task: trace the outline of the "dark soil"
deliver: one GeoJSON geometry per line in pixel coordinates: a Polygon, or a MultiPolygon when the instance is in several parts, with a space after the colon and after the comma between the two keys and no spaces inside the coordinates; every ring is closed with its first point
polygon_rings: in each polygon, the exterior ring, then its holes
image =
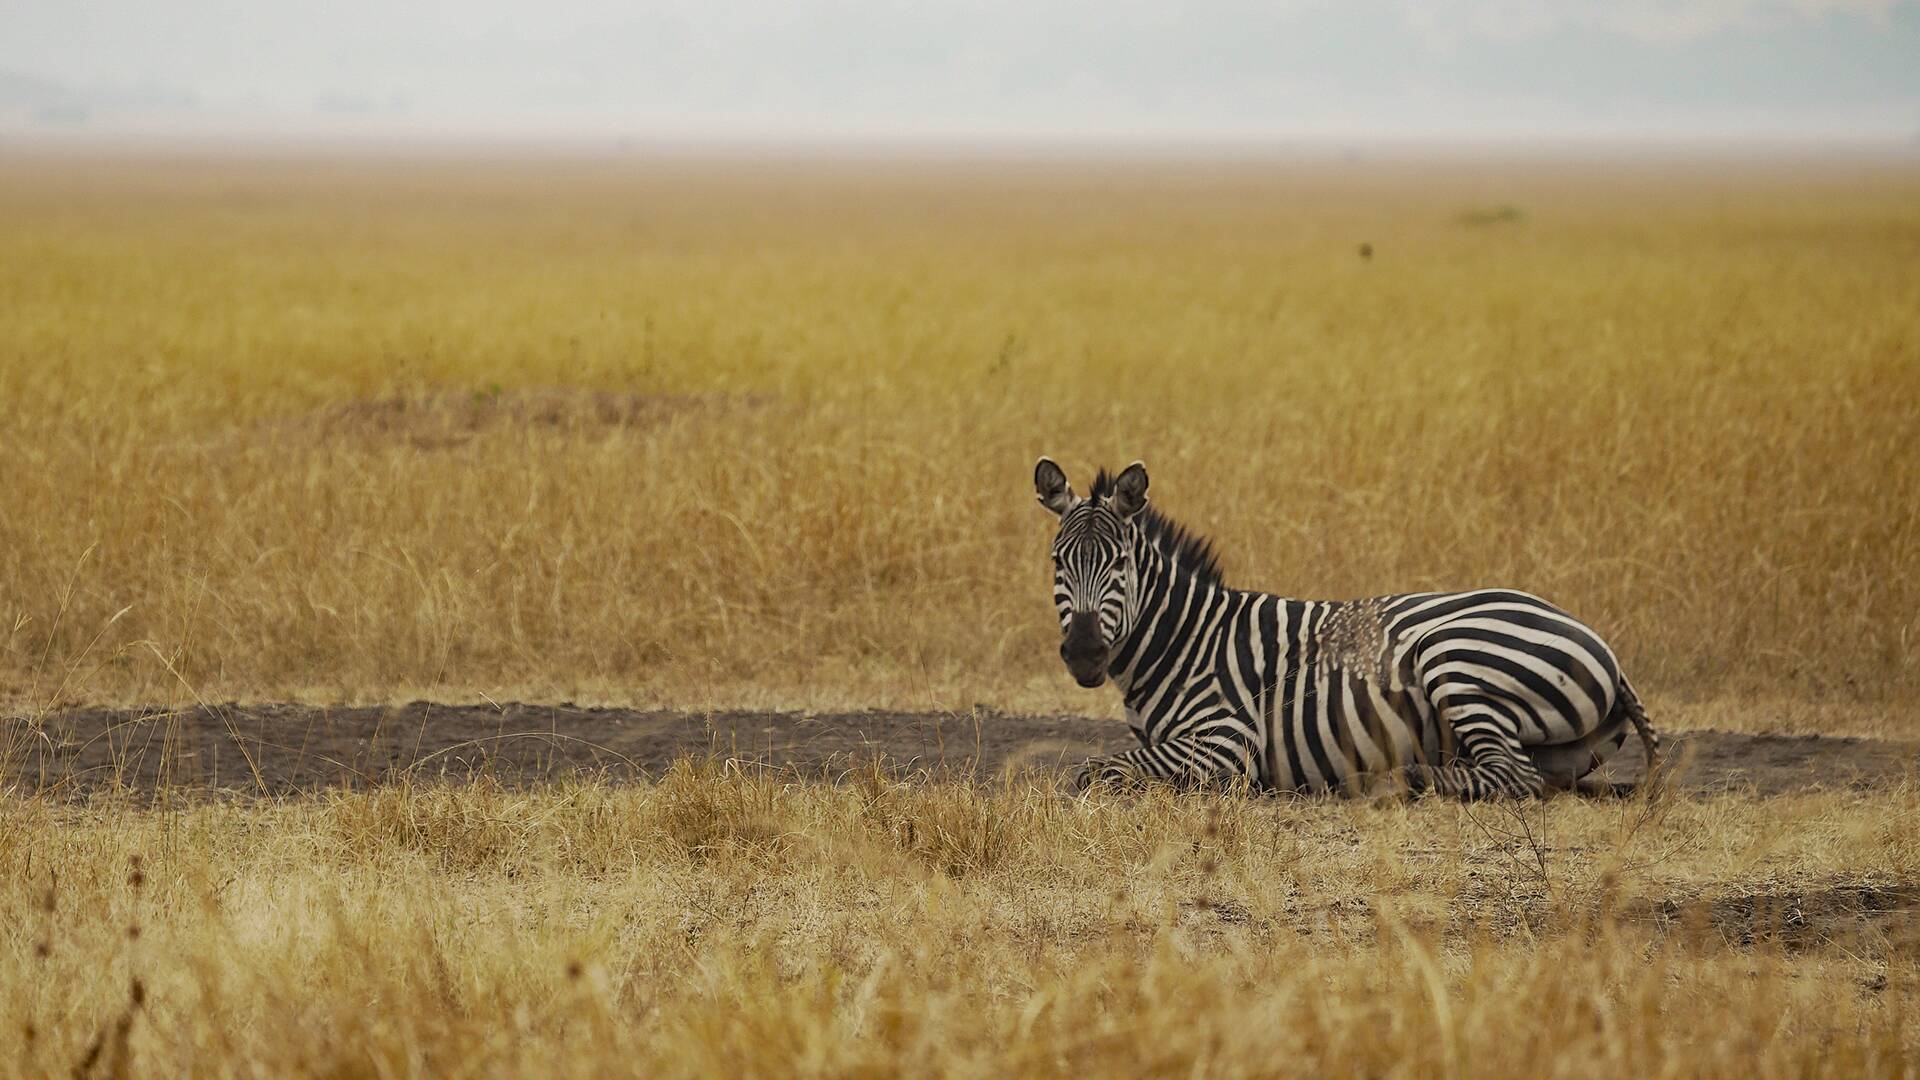
{"type": "Polygon", "coordinates": [[[1692,901],[1665,901],[1634,913],[1665,931],[1697,945],[1762,946],[1793,953],[1828,945],[1841,945],[1857,955],[1877,955],[1887,945],[1909,957],[1920,944],[1920,886],[1892,883],[1761,893],[1692,901]]]}
{"type": "MultiPolygon", "coordinates": [[[[728,712],[709,714],[527,705],[451,706],[417,702],[402,707],[317,707],[294,705],[229,705],[181,711],[78,709],[53,714],[36,726],[17,719],[0,721],[8,778],[20,790],[72,795],[121,787],[146,792],[163,785],[273,795],[413,780],[467,779],[484,773],[514,785],[584,773],[619,779],[658,775],[680,756],[731,758],[825,776],[882,756],[895,767],[987,777],[1018,769],[1059,769],[1133,743],[1122,723],[1071,716],[1014,716],[986,710],[957,714],[728,712]]],[[[1677,768],[1676,783],[1684,790],[1746,789],[1764,795],[1814,788],[1887,784],[1913,774],[1920,763],[1920,744],[1811,736],[1753,736],[1708,731],[1667,735],[1663,753],[1677,768]]],[[[1631,740],[1607,779],[1631,783],[1644,771],[1639,749],[1631,740]]]]}

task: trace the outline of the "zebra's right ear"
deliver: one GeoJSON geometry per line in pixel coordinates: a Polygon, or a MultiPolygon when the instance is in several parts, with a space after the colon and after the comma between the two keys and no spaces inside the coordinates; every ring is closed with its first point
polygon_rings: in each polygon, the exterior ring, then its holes
{"type": "Polygon", "coordinates": [[[1115,479],[1111,501],[1115,510],[1124,518],[1131,519],[1147,505],[1148,476],[1143,462],[1134,461],[1115,479]]]}
{"type": "Polygon", "coordinates": [[[1065,515],[1078,501],[1070,487],[1066,476],[1059,466],[1048,457],[1042,456],[1035,466],[1034,481],[1038,501],[1057,516],[1065,515]]]}

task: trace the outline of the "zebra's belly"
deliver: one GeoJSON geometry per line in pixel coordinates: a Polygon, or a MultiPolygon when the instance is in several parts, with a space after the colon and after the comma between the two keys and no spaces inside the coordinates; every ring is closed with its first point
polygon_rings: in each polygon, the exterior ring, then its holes
{"type": "Polygon", "coordinates": [[[1330,667],[1320,667],[1310,678],[1302,676],[1292,695],[1277,695],[1265,753],[1265,785],[1273,790],[1319,793],[1347,789],[1356,778],[1387,773],[1412,763],[1444,761],[1451,753],[1450,739],[1421,694],[1399,683],[1330,667]]]}

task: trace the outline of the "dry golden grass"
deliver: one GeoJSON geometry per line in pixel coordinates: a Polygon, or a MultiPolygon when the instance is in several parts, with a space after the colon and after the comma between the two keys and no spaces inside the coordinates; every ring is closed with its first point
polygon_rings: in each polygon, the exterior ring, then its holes
{"type": "MultiPolygon", "coordinates": [[[[1044,450],[1075,467],[1147,458],[1161,505],[1220,540],[1233,581],[1311,597],[1503,582],[1552,596],[1607,631],[1666,725],[1914,735],[1920,578],[1920,174],[1901,167],[815,162],[250,162],[21,156],[0,165],[0,705],[29,719],[62,702],[522,697],[660,704],[1112,709],[1071,690],[1053,655],[1044,515],[1031,504],[1029,465],[1044,450]]],[[[1908,1075],[1920,1068],[1913,886],[1920,876],[1920,788],[1476,809],[1146,795],[1071,801],[1046,788],[855,776],[838,786],[684,767],[650,786],[392,788],[282,802],[0,800],[0,1074],[659,1075],[1908,1075]],[[1905,913],[1857,919],[1834,904],[1863,890],[1905,889],[1905,913]]]]}
{"type": "Polygon", "coordinates": [[[354,162],[34,158],[0,162],[0,690],[19,709],[66,699],[278,698],[509,697],[649,703],[1113,708],[1106,698],[1074,696],[1053,655],[1044,515],[1031,504],[1029,465],[1044,450],[1073,468],[1146,458],[1162,506],[1219,539],[1233,581],[1306,597],[1504,583],[1549,595],[1606,630],[1663,716],[1711,701],[1737,726],[1912,734],[1920,579],[1920,175],[1905,166],[1074,163],[354,162]]]}
{"type": "Polygon", "coordinates": [[[831,786],[681,767],[651,787],[394,789],[281,804],[133,807],[0,803],[0,906],[10,913],[0,945],[0,1075],[64,1072],[99,1046],[96,1070],[179,1075],[823,1075],[1911,1076],[1920,1065],[1920,928],[1915,911],[1873,921],[1835,916],[1820,898],[1920,878],[1920,789],[1607,805],[1567,799],[1516,810],[1437,803],[1385,806],[1164,795],[1070,801],[1042,788],[896,782],[871,772],[831,786]]]}

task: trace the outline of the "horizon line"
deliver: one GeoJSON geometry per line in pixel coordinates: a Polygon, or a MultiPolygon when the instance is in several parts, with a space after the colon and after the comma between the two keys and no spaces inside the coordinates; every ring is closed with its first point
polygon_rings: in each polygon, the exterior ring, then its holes
{"type": "Polygon", "coordinates": [[[1687,134],[1655,132],[1630,135],[1588,132],[1539,133],[1470,131],[1409,133],[1302,131],[1291,132],[877,131],[866,132],[601,129],[589,130],[312,128],[272,130],[242,128],[205,130],[26,126],[0,125],[0,160],[13,153],[86,155],[136,152],[280,157],[316,155],[423,157],[511,154],[546,157],[738,156],[815,157],[979,157],[1068,158],[1093,157],[1265,159],[1322,158],[1356,161],[1372,156],[1453,158],[1496,157],[1791,158],[1839,153],[1852,157],[1920,161],[1920,132],[1904,137],[1874,134],[1687,134]]]}

